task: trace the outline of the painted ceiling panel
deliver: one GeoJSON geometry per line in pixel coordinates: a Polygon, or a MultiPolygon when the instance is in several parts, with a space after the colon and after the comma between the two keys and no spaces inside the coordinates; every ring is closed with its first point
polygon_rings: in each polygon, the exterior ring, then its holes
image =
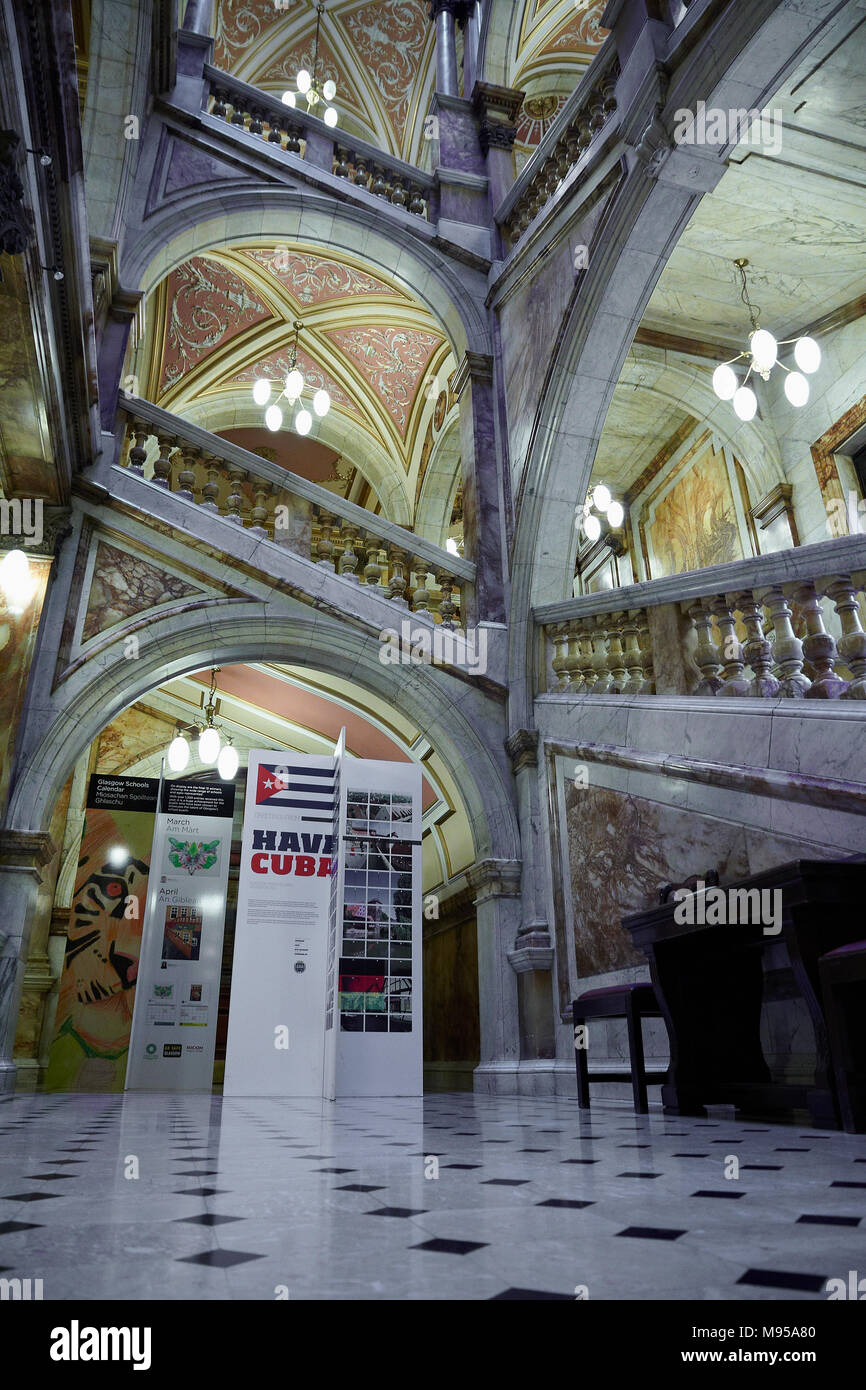
{"type": "MultiPolygon", "coordinates": [[[[327,389],[331,396],[333,405],[359,418],[362,418],[356,404],[334,379],[304,349],[298,348],[297,363],[304,376],[309,388],[315,391],[322,388],[327,389]]],[[[276,351],[260,361],[259,359],[229,379],[231,384],[251,383],[260,376],[269,377],[272,381],[285,379],[290,369],[290,351],[287,347],[276,351]]]]}
{"type": "Polygon", "coordinates": [[[371,327],[332,329],[325,335],[346,354],[382,401],[400,431],[401,437],[405,437],[414,400],[426,367],[437,348],[442,347],[443,339],[433,333],[405,328],[371,327]]]}
{"type": "Polygon", "coordinates": [[[175,269],[168,278],[165,329],[159,387],[160,394],[165,392],[196,366],[217,346],[223,347],[245,329],[273,319],[274,315],[247,284],[228,267],[208,257],[195,257],[175,269]]]}
{"type": "Polygon", "coordinates": [[[276,277],[300,305],[322,305],[338,299],[377,295],[406,301],[406,297],[380,279],[338,260],[320,257],[317,253],[306,254],[286,248],[253,248],[243,252],[260,267],[276,277]]]}

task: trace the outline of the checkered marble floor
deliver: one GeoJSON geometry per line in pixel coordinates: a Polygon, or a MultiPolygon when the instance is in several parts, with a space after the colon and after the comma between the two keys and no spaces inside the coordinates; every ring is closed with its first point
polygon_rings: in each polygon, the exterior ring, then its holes
{"type": "Polygon", "coordinates": [[[635,1115],[625,1105],[601,1101],[583,1115],[573,1100],[436,1095],[420,1100],[315,1101],[138,1095],[14,1096],[0,1103],[0,1276],[42,1279],[45,1299],[575,1299],[824,1300],[827,1279],[866,1269],[866,1137],[737,1120],[720,1111],[704,1120],[635,1115]]]}

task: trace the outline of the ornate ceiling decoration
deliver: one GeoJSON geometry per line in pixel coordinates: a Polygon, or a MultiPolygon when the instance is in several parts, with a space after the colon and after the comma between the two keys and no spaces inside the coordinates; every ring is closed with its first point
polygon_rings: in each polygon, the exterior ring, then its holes
{"type": "Polygon", "coordinates": [[[323,258],[311,246],[240,244],[191,258],[171,272],[153,294],[148,310],[149,371],[143,373],[147,398],[183,417],[194,407],[196,421],[217,432],[261,421],[245,418],[255,378],[284,379],[289,369],[293,320],[304,321],[298,361],[309,385],[329,391],[333,411],[316,426],[315,437],[346,459],[346,478],[353,489],[354,468],[359,475],[352,500],[360,500],[367,482],[391,473],[405,495],[409,516],[413,515],[427,427],[455,365],[448,340],[427,310],[396,283],[351,259],[331,253],[323,258]],[[376,474],[364,470],[374,458],[379,460],[376,474]]]}
{"type": "Polygon", "coordinates": [[[509,85],[528,93],[518,118],[518,128],[514,147],[518,165],[525,163],[569,94],[600,48],[608,32],[599,25],[607,0],[559,0],[530,0],[524,5],[521,21],[513,27],[509,85]]]}
{"type": "MultiPolygon", "coordinates": [[[[423,140],[423,119],[427,113],[434,80],[434,36],[426,0],[328,0],[319,48],[319,74],[337,82],[340,129],[362,136],[387,151],[417,164],[423,140]]],[[[293,0],[290,10],[279,11],[271,0],[216,0],[214,63],[261,90],[282,94],[300,67],[311,69],[316,15],[315,0],[293,0]]]]}

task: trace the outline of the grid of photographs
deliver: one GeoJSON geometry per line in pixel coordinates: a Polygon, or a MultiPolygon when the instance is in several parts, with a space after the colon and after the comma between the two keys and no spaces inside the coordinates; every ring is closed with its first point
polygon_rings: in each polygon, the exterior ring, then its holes
{"type": "Polygon", "coordinates": [[[347,835],[345,843],[344,903],[339,971],[339,1005],[341,1030],[361,1032],[408,1032],[412,1030],[412,797],[393,793],[349,790],[347,794],[347,835]]]}

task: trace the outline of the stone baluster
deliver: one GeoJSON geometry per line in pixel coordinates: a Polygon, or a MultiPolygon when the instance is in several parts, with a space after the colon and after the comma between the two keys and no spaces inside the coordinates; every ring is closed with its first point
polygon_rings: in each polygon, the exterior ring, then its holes
{"type": "Polygon", "coordinates": [[[426,560],[418,556],[412,558],[413,572],[417,583],[412,595],[412,607],[414,612],[426,612],[429,607],[429,592],[427,588],[428,569],[426,560]]]}
{"type": "Polygon", "coordinates": [[[795,634],[791,622],[791,609],[784,593],[779,586],[773,586],[764,593],[762,600],[769,611],[774,631],[773,654],[781,675],[779,682],[779,695],[790,698],[803,698],[808,690],[811,683],[802,670],[804,657],[802,644],[795,634]]]}
{"type": "Polygon", "coordinates": [[[611,678],[608,662],[607,637],[606,621],[598,617],[592,634],[593,654],[593,667],[596,675],[591,694],[604,694],[610,690],[611,678]]]}
{"type": "Polygon", "coordinates": [[[250,116],[249,133],[256,135],[261,136],[263,132],[263,124],[264,114],[261,108],[250,107],[250,116]]]}
{"type": "Polygon", "coordinates": [[[366,161],[363,157],[353,156],[354,170],[352,181],[356,186],[367,188],[369,180],[369,173],[366,161]]]}
{"type": "Polygon", "coordinates": [[[245,470],[236,464],[230,463],[228,467],[230,490],[226,502],[227,509],[225,518],[241,527],[243,526],[242,508],[244,499],[241,485],[247,476],[245,470]]]}
{"type": "Polygon", "coordinates": [[[807,632],[802,644],[804,658],[812,666],[814,674],[811,685],[806,693],[806,698],[838,699],[847,687],[847,682],[835,674],[837,655],[835,637],[825,629],[822,603],[814,583],[805,580],[794,587],[793,596],[804,616],[807,632]]]}
{"type": "Polygon", "coordinates": [[[286,136],[286,142],[284,147],[286,151],[295,154],[300,154],[301,146],[299,128],[293,125],[287,124],[283,126],[286,136]]]}
{"type": "Polygon", "coordinates": [[[623,689],[624,694],[640,694],[644,679],[642,655],[640,649],[641,610],[631,610],[626,616],[622,629],[624,644],[623,663],[628,674],[628,680],[623,689]]]}
{"type": "Polygon", "coordinates": [[[230,123],[234,125],[244,127],[246,118],[245,113],[236,106],[233,109],[230,123]]]}
{"type": "Polygon", "coordinates": [[[251,532],[262,539],[268,539],[270,534],[268,527],[269,510],[268,499],[273,495],[273,485],[266,480],[256,479],[254,483],[254,491],[255,503],[251,511],[251,532]]]}
{"type": "Polygon", "coordinates": [[[721,668],[718,649],[712,639],[712,611],[705,601],[699,599],[689,607],[688,614],[694,624],[697,635],[697,643],[694,653],[694,660],[701,673],[701,679],[693,693],[697,695],[715,695],[721,688],[723,682],[719,675],[721,668]]]}
{"type": "Polygon", "coordinates": [[[640,643],[641,657],[644,679],[641,689],[639,693],[644,695],[656,693],[654,658],[652,646],[652,641],[648,618],[645,612],[641,615],[640,632],[640,643]]]}
{"type": "Polygon", "coordinates": [[[584,684],[581,669],[582,657],[580,639],[582,625],[579,620],[571,620],[566,625],[565,673],[567,677],[567,693],[572,696],[583,692],[584,684]]]}
{"type": "Polygon", "coordinates": [[[349,157],[348,153],[344,147],[337,145],[335,148],[335,154],[333,172],[336,177],[343,178],[349,178],[349,157]]]}
{"type": "Polygon", "coordinates": [[[357,554],[355,550],[355,544],[358,539],[358,532],[356,527],[350,523],[346,522],[342,526],[343,549],[339,562],[339,572],[341,576],[353,582],[358,583],[358,577],[355,572],[359,563],[357,554]]]}
{"type": "Polygon", "coordinates": [[[381,581],[384,566],[380,562],[382,543],[380,539],[374,535],[367,533],[364,549],[366,554],[366,562],[363,573],[366,585],[379,593],[383,593],[381,581]]]}
{"type": "Polygon", "coordinates": [[[568,661],[569,637],[567,623],[561,623],[554,626],[552,630],[553,644],[553,654],[551,664],[557,683],[555,689],[555,693],[566,693],[569,684],[568,661]]]}
{"type": "Polygon", "coordinates": [[[136,424],[133,428],[134,442],[129,450],[128,459],[128,470],[140,477],[144,477],[144,466],[147,456],[146,442],[150,433],[149,429],[136,424]]]}
{"type": "Polygon", "coordinates": [[[747,631],[747,640],[743,648],[746,661],[755,676],[749,686],[749,694],[761,698],[771,698],[779,693],[779,683],[772,673],[773,662],[771,645],[764,635],[762,606],[750,591],[745,591],[737,597],[736,604],[740,611],[747,631]]]}
{"type": "Polygon", "coordinates": [[[218,461],[213,455],[204,455],[204,464],[208,471],[208,481],[202,486],[202,494],[203,500],[200,505],[205,510],[218,514],[220,510],[219,505],[220,475],[218,461]]]}
{"type": "Polygon", "coordinates": [[[417,185],[410,185],[410,195],[409,212],[422,217],[426,215],[426,200],[423,190],[417,185]]]}
{"type": "Polygon", "coordinates": [[[608,667],[610,675],[610,682],[607,693],[614,694],[619,694],[623,693],[628,682],[628,675],[624,661],[622,638],[622,625],[624,614],[611,614],[608,625],[608,642],[609,650],[608,667]]]}
{"type": "Polygon", "coordinates": [[[394,181],[390,196],[391,203],[396,206],[405,208],[408,201],[407,194],[402,182],[401,176],[397,174],[394,181]]]}
{"type": "Polygon", "coordinates": [[[172,467],[171,454],[176,445],[176,440],[171,436],[160,434],[158,438],[159,452],[154,464],[152,481],[158,486],[168,490],[171,488],[172,467]]]}
{"type": "Polygon", "coordinates": [[[177,496],[186,501],[195,503],[195,464],[200,456],[199,452],[187,445],[181,445],[181,461],[183,466],[177,477],[178,486],[177,491],[177,496]]]}
{"type": "Polygon", "coordinates": [[[743,647],[736,634],[735,604],[731,596],[721,595],[712,600],[712,608],[721,638],[719,649],[722,660],[722,684],[717,693],[726,696],[747,696],[750,690],[750,682],[744,676],[745,657],[743,647]]]}
{"type": "Polygon", "coordinates": [[[593,632],[593,624],[591,619],[582,621],[579,626],[580,672],[581,677],[580,692],[585,695],[592,692],[596,677],[592,636],[593,632]]]}
{"type": "Polygon", "coordinates": [[[323,509],[317,508],[318,536],[315,547],[316,565],[331,571],[335,571],[334,554],[334,544],[332,535],[334,519],[333,515],[323,509]]]}
{"type": "Polygon", "coordinates": [[[278,117],[274,116],[268,116],[269,132],[267,137],[268,141],[282,147],[283,132],[278,123],[278,117]]]}
{"type": "Polygon", "coordinates": [[[227,94],[224,89],[214,88],[213,90],[214,104],[212,108],[211,114],[220,119],[225,119],[227,116],[227,94]]]}
{"type": "Polygon", "coordinates": [[[448,629],[452,629],[456,626],[453,620],[456,609],[452,599],[453,590],[455,586],[453,578],[447,572],[440,569],[436,572],[435,579],[441,595],[439,609],[442,620],[442,626],[448,629]]]}
{"type": "Polygon", "coordinates": [[[834,577],[826,587],[826,591],[832,600],[842,628],[842,635],[837,644],[839,655],[854,676],[840,698],[866,700],[866,634],[861,623],[857,587],[848,575],[834,577]]]}

